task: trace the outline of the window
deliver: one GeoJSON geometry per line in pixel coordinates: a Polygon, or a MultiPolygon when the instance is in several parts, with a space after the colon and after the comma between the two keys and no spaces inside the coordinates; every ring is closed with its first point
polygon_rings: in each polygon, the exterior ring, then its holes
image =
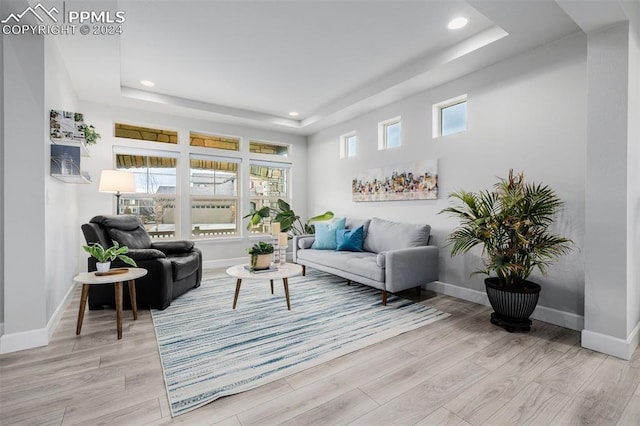
{"type": "Polygon", "coordinates": [[[287,145],[283,145],[271,143],[252,140],[249,144],[251,153],[272,155],[283,156],[285,157],[288,156],[288,152],[289,150],[287,145]]]}
{"type": "Polygon", "coordinates": [[[380,150],[401,147],[401,117],[397,117],[378,123],[378,149],[380,150]]]}
{"type": "Polygon", "coordinates": [[[198,146],[225,150],[238,151],[240,150],[240,138],[227,136],[221,136],[192,132],[190,132],[190,146],[198,146]]]}
{"type": "Polygon", "coordinates": [[[433,106],[433,137],[446,136],[452,134],[463,132],[467,130],[467,94],[438,103],[433,106]]]}
{"type": "Polygon", "coordinates": [[[219,236],[238,236],[238,193],[239,159],[228,159],[196,155],[190,155],[190,176],[191,234],[193,238],[209,238],[219,236]]]}
{"type": "MultiPolygon", "coordinates": [[[[250,210],[257,210],[265,206],[272,208],[277,208],[277,199],[282,199],[290,204],[289,177],[290,165],[282,163],[261,162],[253,161],[250,164],[250,171],[249,175],[250,181],[250,210]]],[[[270,233],[270,221],[266,220],[249,232],[253,233],[270,233]]]]}
{"type": "Polygon", "coordinates": [[[165,156],[155,155],[133,155],[121,153],[116,155],[116,169],[133,172],[135,176],[136,194],[123,194],[120,198],[120,204],[117,208],[120,214],[134,214],[140,217],[145,228],[152,238],[171,238],[176,236],[176,184],[177,154],[169,153],[165,156]]]}
{"type": "Polygon", "coordinates": [[[116,137],[149,141],[176,144],[178,143],[178,136],[176,131],[152,128],[130,125],[119,123],[115,123],[115,131],[114,133],[116,137]]]}
{"type": "Polygon", "coordinates": [[[355,157],[357,150],[357,140],[355,131],[344,135],[340,136],[340,157],[342,158],[355,157]]]}

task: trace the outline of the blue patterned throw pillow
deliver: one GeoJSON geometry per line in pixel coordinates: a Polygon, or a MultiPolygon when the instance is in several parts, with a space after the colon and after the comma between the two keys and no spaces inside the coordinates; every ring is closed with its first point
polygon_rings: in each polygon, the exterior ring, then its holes
{"type": "Polygon", "coordinates": [[[358,228],[348,230],[346,229],[340,230],[336,230],[336,238],[337,246],[336,250],[341,251],[363,252],[364,232],[364,227],[362,226],[356,227],[358,228]]]}

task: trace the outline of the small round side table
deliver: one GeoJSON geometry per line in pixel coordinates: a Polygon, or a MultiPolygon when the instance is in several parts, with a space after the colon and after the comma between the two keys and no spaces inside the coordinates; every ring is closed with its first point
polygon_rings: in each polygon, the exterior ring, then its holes
{"type": "Polygon", "coordinates": [[[117,336],[118,340],[122,338],[122,311],[123,293],[122,284],[126,281],[128,282],[131,305],[134,320],[137,320],[137,306],[135,288],[135,279],[146,275],[148,271],[142,268],[122,268],[120,269],[113,269],[104,274],[93,272],[89,272],[81,273],[74,277],[74,281],[82,284],[82,290],[76,332],[76,335],[80,335],[86,306],[89,287],[91,285],[114,284],[116,306],[117,336]]]}

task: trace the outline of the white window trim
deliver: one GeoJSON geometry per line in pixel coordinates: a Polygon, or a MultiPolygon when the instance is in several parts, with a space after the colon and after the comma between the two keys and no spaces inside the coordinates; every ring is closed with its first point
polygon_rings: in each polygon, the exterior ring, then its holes
{"type": "Polygon", "coordinates": [[[393,118],[378,123],[378,150],[383,150],[390,149],[399,148],[399,147],[387,148],[386,133],[385,131],[388,126],[395,124],[400,123],[401,127],[400,147],[402,145],[402,134],[401,115],[393,118]]]}
{"type": "MultiPolygon", "coordinates": [[[[198,241],[224,239],[241,237],[242,233],[242,215],[239,214],[242,202],[241,192],[243,171],[241,158],[216,155],[211,155],[191,153],[189,159],[226,162],[238,164],[236,196],[222,195],[200,194],[192,194],[190,185],[189,194],[189,206],[190,204],[189,218],[190,238],[198,241]],[[228,234],[214,235],[209,235],[202,237],[193,236],[193,222],[192,211],[194,199],[202,199],[219,201],[228,200],[234,200],[236,203],[236,219],[235,223],[236,229],[236,233],[232,235],[228,234]]],[[[189,173],[189,183],[191,183],[191,173],[189,173]]]]}
{"type": "MultiPolygon", "coordinates": [[[[349,132],[344,134],[340,136],[340,158],[342,159],[349,158],[355,156],[355,155],[349,156],[348,143],[348,139],[352,137],[356,137],[356,147],[357,145],[357,137],[355,129],[354,131],[349,132]]],[[[357,155],[357,147],[356,149],[356,153],[357,155]]]]}
{"type": "MultiPolygon", "coordinates": [[[[437,138],[442,137],[442,110],[449,107],[468,101],[468,97],[466,93],[446,100],[438,103],[434,104],[432,108],[432,119],[433,123],[432,138],[437,138]]],[[[467,124],[465,126],[465,131],[469,128],[467,124]]]]}

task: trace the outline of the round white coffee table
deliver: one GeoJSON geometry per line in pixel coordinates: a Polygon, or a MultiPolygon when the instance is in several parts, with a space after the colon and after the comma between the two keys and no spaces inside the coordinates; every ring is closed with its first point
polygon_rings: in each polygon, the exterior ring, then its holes
{"type": "Polygon", "coordinates": [[[232,266],[225,271],[230,276],[237,278],[237,282],[233,304],[233,309],[235,309],[241,285],[243,279],[253,279],[270,280],[271,289],[271,293],[274,294],[273,281],[277,279],[282,279],[284,287],[287,305],[288,309],[291,310],[288,283],[288,278],[302,273],[302,267],[299,265],[291,263],[285,263],[278,266],[277,270],[265,272],[251,272],[245,268],[246,264],[232,266]]]}
{"type": "Polygon", "coordinates": [[[81,273],[74,277],[74,281],[82,284],[82,290],[76,331],[76,335],[80,335],[84,316],[89,287],[91,285],[110,284],[114,283],[116,308],[117,332],[118,339],[122,339],[122,301],[123,297],[122,284],[125,280],[128,282],[131,305],[134,320],[137,320],[137,307],[135,285],[135,279],[146,275],[148,271],[142,268],[134,268],[125,268],[113,269],[104,274],[93,272],[87,272],[81,273]]]}

